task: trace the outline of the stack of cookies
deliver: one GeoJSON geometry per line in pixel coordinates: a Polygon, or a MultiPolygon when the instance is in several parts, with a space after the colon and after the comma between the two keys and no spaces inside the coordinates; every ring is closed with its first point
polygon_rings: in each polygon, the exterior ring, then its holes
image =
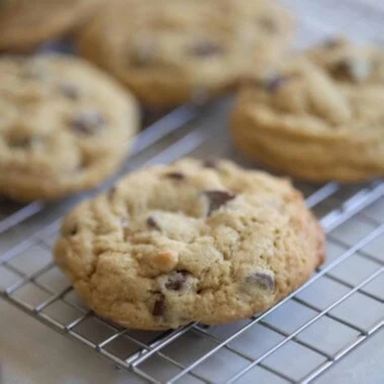
{"type": "MultiPolygon", "coordinates": [[[[28,53],[51,38],[73,35],[83,59],[62,55],[0,56],[0,193],[16,200],[53,199],[95,187],[115,173],[129,151],[129,144],[139,127],[138,100],[152,107],[172,107],[190,100],[206,100],[246,82],[234,111],[232,124],[235,142],[245,152],[291,173],[317,180],[332,178],[350,180],[379,175],[382,170],[380,132],[376,125],[381,116],[378,106],[382,96],[379,84],[384,72],[379,51],[370,49],[358,51],[344,41],[312,50],[280,68],[277,64],[291,43],[294,27],[293,19],[285,10],[269,0],[64,0],[56,2],[45,0],[2,0],[0,4],[0,51],[28,53]],[[358,153],[341,155],[341,146],[346,143],[358,153]],[[322,152],[326,143],[331,150],[322,152]]],[[[156,330],[175,328],[196,321],[206,324],[221,324],[250,317],[269,308],[301,285],[324,260],[324,236],[321,228],[306,206],[302,196],[287,179],[280,179],[259,171],[245,170],[226,160],[205,161],[184,159],[170,165],[152,167],[130,174],[107,192],[81,204],[65,218],[54,253],[56,261],[91,308],[101,315],[125,327],[156,330]]]]}

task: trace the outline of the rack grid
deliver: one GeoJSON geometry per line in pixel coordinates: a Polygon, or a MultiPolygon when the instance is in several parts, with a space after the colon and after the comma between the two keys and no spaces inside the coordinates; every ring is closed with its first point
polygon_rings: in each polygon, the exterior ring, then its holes
{"type": "MultiPolygon", "coordinates": [[[[0,297],[52,328],[82,343],[111,361],[116,366],[131,372],[130,382],[173,383],[310,383],[347,354],[384,327],[384,182],[377,181],[365,185],[346,186],[330,183],[321,186],[297,183],[327,234],[327,261],[307,283],[269,310],[244,321],[224,326],[206,326],[195,324],[164,332],[147,332],[124,329],[98,316],[87,308],[52,261],[51,252],[62,216],[81,196],[52,205],[37,201],[23,206],[5,201],[0,201],[0,297]]],[[[231,145],[226,130],[226,113],[231,101],[225,100],[206,106],[186,105],[170,112],[145,129],[137,138],[136,145],[120,175],[142,166],[159,162],[166,163],[185,155],[203,158],[215,156],[231,158],[245,166],[256,166],[243,158],[231,145]]],[[[384,5],[374,1],[344,0],[336,3],[330,0],[300,2],[291,0],[285,0],[285,4],[295,9],[302,23],[300,46],[304,46],[316,40],[341,31],[373,39],[384,27],[380,25],[378,14],[384,17],[384,5]],[[322,10],[323,17],[314,18],[322,10]]]]}

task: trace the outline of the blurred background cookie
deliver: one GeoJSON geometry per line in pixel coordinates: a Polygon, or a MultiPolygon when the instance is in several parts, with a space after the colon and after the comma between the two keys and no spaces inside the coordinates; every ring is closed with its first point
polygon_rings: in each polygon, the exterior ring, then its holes
{"type": "Polygon", "coordinates": [[[354,182],[384,176],[384,51],[382,47],[366,46],[356,46],[347,41],[338,39],[332,41],[328,41],[306,52],[303,57],[292,59],[290,63],[282,66],[263,81],[254,83],[244,88],[240,93],[232,118],[232,135],[238,147],[251,157],[262,161],[283,172],[305,179],[316,181],[336,180],[343,182],[354,182]]]}
{"type": "Polygon", "coordinates": [[[48,198],[56,198],[96,186],[115,171],[127,153],[128,141],[137,130],[138,124],[138,110],[135,100],[112,79],[82,60],[67,56],[39,56],[28,58],[20,58],[4,57],[0,59],[0,194],[19,200],[28,200],[48,198]]]}
{"type": "Polygon", "coordinates": [[[29,50],[48,40],[56,38],[68,32],[84,20],[103,0],[0,0],[0,51],[10,51],[29,50]]]}
{"type": "Polygon", "coordinates": [[[194,98],[207,98],[222,92],[235,84],[250,71],[254,73],[275,61],[290,43],[293,33],[293,22],[289,14],[282,8],[273,2],[264,0],[255,1],[241,0],[111,0],[98,10],[96,15],[80,34],[79,41],[80,53],[112,73],[133,91],[146,104],[157,106],[173,106],[194,98]]]}

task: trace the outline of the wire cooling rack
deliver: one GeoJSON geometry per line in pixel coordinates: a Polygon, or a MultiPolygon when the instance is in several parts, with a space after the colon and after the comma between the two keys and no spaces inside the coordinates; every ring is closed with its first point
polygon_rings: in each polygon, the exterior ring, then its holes
{"type": "MultiPolygon", "coordinates": [[[[250,319],[225,326],[208,327],[196,324],[165,332],[146,332],[123,329],[101,318],[88,309],[68,284],[65,278],[52,262],[51,249],[56,237],[61,217],[81,196],[52,204],[37,201],[23,206],[7,201],[0,201],[0,296],[43,323],[69,337],[77,340],[113,362],[115,366],[131,371],[128,382],[177,383],[310,383],[347,354],[384,327],[384,183],[378,181],[367,185],[342,186],[332,182],[321,186],[297,184],[306,197],[307,203],[315,212],[326,232],[328,257],[324,266],[315,273],[311,280],[271,309],[250,319]]],[[[256,167],[247,161],[231,146],[226,127],[229,100],[225,100],[204,108],[193,105],[186,105],[170,112],[145,129],[138,137],[135,147],[121,174],[151,163],[166,163],[185,155],[203,158],[215,156],[228,157],[246,166],[256,167]]],[[[380,23],[384,16],[384,5],[372,0],[363,2],[352,0],[335,2],[330,0],[314,0],[300,1],[286,0],[286,5],[293,8],[301,22],[300,46],[304,46],[334,33],[341,32],[373,40],[384,33],[384,27],[380,23]]]]}

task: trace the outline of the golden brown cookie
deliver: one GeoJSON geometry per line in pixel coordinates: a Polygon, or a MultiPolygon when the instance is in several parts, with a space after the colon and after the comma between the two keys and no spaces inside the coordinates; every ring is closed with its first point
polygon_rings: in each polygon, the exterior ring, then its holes
{"type": "Polygon", "coordinates": [[[251,157],[259,160],[279,170],[303,179],[322,182],[332,180],[344,182],[355,182],[384,176],[384,48],[372,46],[357,46],[345,40],[336,40],[328,41],[281,66],[262,81],[246,86],[240,93],[232,117],[232,135],[238,147],[251,157]]]}
{"type": "Polygon", "coordinates": [[[111,0],[102,8],[79,36],[80,53],[112,73],[137,94],[144,103],[157,106],[173,106],[195,97],[208,97],[222,92],[232,86],[249,71],[257,71],[276,60],[291,40],[293,29],[292,19],[286,11],[271,1],[224,0],[111,0]]]}
{"type": "Polygon", "coordinates": [[[19,200],[26,200],[56,198],[93,187],[115,172],[127,154],[129,139],[137,132],[138,122],[138,108],[134,99],[111,78],[83,60],[68,56],[36,56],[30,58],[6,57],[0,58],[0,194],[19,200]]]}
{"type": "Polygon", "coordinates": [[[250,317],[257,312],[265,310],[301,285],[324,260],[324,245],[323,232],[305,205],[301,195],[287,180],[277,179],[265,173],[242,169],[228,161],[204,161],[185,159],[171,165],[151,167],[129,175],[108,192],[78,206],[63,222],[61,235],[55,248],[55,260],[71,280],[75,288],[95,312],[125,327],[144,329],[160,329],[175,328],[194,321],[210,324],[221,324],[250,317]]]}
{"type": "Polygon", "coordinates": [[[61,0],[57,1],[53,0],[0,0],[0,51],[28,50],[48,40],[62,35],[81,23],[96,7],[102,0],[61,0]]]}

